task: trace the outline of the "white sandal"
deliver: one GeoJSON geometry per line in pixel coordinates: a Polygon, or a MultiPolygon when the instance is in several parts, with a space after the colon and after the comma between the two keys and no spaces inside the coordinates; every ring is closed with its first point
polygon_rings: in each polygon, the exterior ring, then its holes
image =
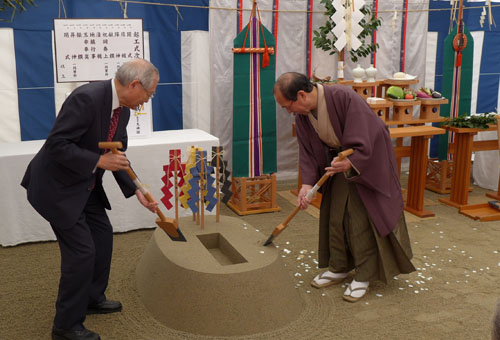
{"type": "Polygon", "coordinates": [[[344,293],[343,298],[344,300],[349,302],[353,302],[353,303],[358,301],[364,297],[369,288],[369,286],[363,287],[365,286],[363,286],[355,288],[352,288],[351,284],[353,283],[351,282],[344,293]],[[352,296],[352,293],[356,291],[363,291],[363,293],[359,296],[352,296]]]}
{"type": "Polygon", "coordinates": [[[322,288],[341,283],[344,281],[347,276],[347,273],[333,273],[329,271],[326,271],[320,274],[319,274],[312,280],[311,285],[312,286],[316,288],[322,288]],[[336,275],[340,275],[341,276],[336,276],[336,275]],[[320,282],[320,281],[324,281],[325,282],[320,282]]]}

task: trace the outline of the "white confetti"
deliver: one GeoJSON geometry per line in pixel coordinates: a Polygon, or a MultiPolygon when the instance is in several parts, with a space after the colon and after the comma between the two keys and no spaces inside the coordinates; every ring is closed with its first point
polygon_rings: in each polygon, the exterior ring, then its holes
{"type": "Polygon", "coordinates": [[[259,250],[259,253],[264,254],[265,252],[261,250],[260,252],[259,250]]]}
{"type": "Polygon", "coordinates": [[[377,297],[382,297],[384,295],[380,294],[376,294],[377,297]]]}
{"type": "Polygon", "coordinates": [[[420,292],[417,290],[415,290],[414,293],[417,294],[420,292]]]}

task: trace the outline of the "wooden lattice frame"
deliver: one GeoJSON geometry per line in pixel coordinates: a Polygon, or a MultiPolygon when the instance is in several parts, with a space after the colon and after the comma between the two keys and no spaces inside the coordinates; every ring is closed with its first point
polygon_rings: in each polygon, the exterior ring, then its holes
{"type": "Polygon", "coordinates": [[[276,180],[275,173],[271,175],[266,175],[249,178],[245,177],[234,177],[232,180],[232,190],[233,194],[228,204],[238,215],[243,215],[279,211],[280,209],[276,202],[276,180]]]}
{"type": "Polygon", "coordinates": [[[439,162],[434,159],[429,159],[427,163],[426,189],[433,191],[440,194],[446,194],[450,193],[451,189],[451,179],[454,165],[453,161],[444,160],[439,162]]]}

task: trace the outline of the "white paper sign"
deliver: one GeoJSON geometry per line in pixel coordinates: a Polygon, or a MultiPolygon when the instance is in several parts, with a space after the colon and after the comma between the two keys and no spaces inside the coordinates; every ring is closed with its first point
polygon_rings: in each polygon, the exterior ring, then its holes
{"type": "Polygon", "coordinates": [[[140,110],[136,111],[131,109],[130,112],[130,118],[127,127],[127,134],[129,138],[142,137],[150,137],[152,129],[152,108],[151,101],[146,102],[140,110]]]}
{"type": "Polygon", "coordinates": [[[144,58],[144,47],[143,24],[142,19],[54,19],[55,54],[57,82],[81,82],[111,79],[117,70],[124,62],[136,58],[144,58]]]}

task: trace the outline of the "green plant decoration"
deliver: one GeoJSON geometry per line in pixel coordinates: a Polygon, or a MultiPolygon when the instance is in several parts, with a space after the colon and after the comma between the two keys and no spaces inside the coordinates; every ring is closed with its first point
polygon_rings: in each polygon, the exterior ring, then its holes
{"type": "Polygon", "coordinates": [[[15,14],[18,11],[25,11],[27,10],[26,5],[36,6],[34,2],[34,0],[1,0],[0,3],[0,12],[11,10],[12,10],[12,14],[10,20],[0,19],[0,21],[7,21],[12,22],[15,14]]]}
{"type": "Polygon", "coordinates": [[[470,128],[487,129],[490,124],[496,124],[495,114],[485,113],[483,114],[467,116],[462,116],[456,117],[452,119],[448,119],[440,123],[441,126],[450,126],[460,128],[470,128]]]}
{"type": "MultiPolygon", "coordinates": [[[[352,62],[357,62],[359,58],[365,57],[376,51],[379,46],[372,43],[372,37],[374,32],[381,24],[381,20],[376,17],[370,6],[366,5],[361,8],[361,12],[364,14],[364,18],[360,21],[360,25],[363,27],[363,31],[358,36],[361,42],[361,46],[355,51],[351,50],[349,51],[352,62]],[[369,17],[368,21],[365,19],[369,17]]],[[[332,20],[331,17],[336,11],[332,4],[332,0],[321,0],[320,2],[325,5],[326,10],[325,14],[327,18],[325,24],[314,31],[313,41],[316,48],[320,48],[324,51],[330,51],[331,49],[330,55],[340,52],[333,46],[337,39],[331,32],[336,25],[332,20]]]]}

